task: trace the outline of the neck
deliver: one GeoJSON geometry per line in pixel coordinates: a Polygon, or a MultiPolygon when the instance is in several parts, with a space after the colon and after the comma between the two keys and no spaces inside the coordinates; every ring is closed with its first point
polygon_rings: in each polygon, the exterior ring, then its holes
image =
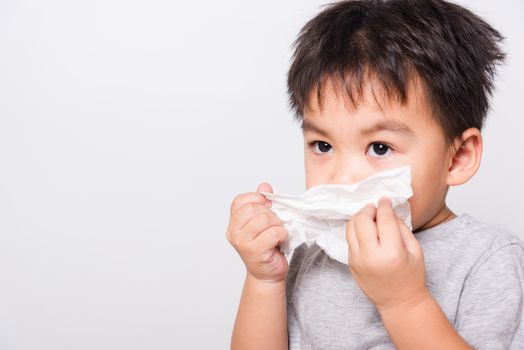
{"type": "Polygon", "coordinates": [[[445,202],[436,215],[431,218],[431,219],[415,230],[412,232],[415,233],[427,229],[448,221],[456,217],[457,215],[452,212],[446,205],[445,202]]]}

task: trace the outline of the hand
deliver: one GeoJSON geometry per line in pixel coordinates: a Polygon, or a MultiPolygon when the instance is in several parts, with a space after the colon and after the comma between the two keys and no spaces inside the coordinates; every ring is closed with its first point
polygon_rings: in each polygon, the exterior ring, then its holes
{"type": "Polygon", "coordinates": [[[259,280],[269,282],[283,282],[288,270],[288,263],[286,258],[279,248],[280,244],[287,240],[288,232],[282,225],[282,221],[270,210],[271,202],[258,191],[273,192],[269,184],[263,183],[257,187],[257,192],[250,192],[238,195],[234,199],[231,206],[229,223],[226,234],[228,240],[239,254],[243,261],[249,274],[259,280]]]}
{"type": "Polygon", "coordinates": [[[346,223],[346,236],[349,246],[349,269],[362,290],[375,305],[379,311],[389,310],[398,306],[412,303],[414,305],[427,297],[429,293],[425,285],[425,269],[422,249],[413,234],[401,219],[397,217],[388,198],[382,197],[378,204],[378,208],[371,204],[363,208],[346,223]]]}

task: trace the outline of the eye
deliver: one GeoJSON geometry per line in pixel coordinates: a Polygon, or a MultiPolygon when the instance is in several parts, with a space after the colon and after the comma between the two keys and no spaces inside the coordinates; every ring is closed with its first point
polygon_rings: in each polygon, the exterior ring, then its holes
{"type": "Polygon", "coordinates": [[[368,150],[369,155],[374,158],[380,158],[387,159],[392,150],[392,148],[386,144],[380,142],[376,142],[369,145],[368,150]]]}
{"type": "Polygon", "coordinates": [[[319,154],[328,154],[328,153],[332,148],[332,147],[329,143],[322,141],[313,141],[312,143],[311,141],[308,145],[313,148],[313,152],[319,154]],[[318,148],[318,152],[317,150],[318,148]]]}

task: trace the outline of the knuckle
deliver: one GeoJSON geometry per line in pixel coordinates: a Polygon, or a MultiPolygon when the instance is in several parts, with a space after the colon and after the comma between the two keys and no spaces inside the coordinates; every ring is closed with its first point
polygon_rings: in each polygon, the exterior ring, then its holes
{"type": "Polygon", "coordinates": [[[257,215],[257,226],[261,228],[266,228],[272,225],[273,223],[274,222],[272,213],[268,211],[264,211],[258,214],[257,215]]]}
{"type": "Polygon", "coordinates": [[[264,231],[265,233],[272,241],[278,237],[278,232],[275,226],[271,226],[264,231]]]}
{"type": "Polygon", "coordinates": [[[273,220],[272,221],[272,216],[270,212],[265,211],[260,214],[261,218],[261,224],[265,227],[270,226],[273,220]]]}
{"type": "Polygon", "coordinates": [[[270,226],[266,231],[266,233],[271,241],[271,244],[273,247],[277,245],[281,240],[284,234],[283,233],[283,227],[279,226],[270,226]]]}
{"type": "Polygon", "coordinates": [[[244,195],[242,194],[237,194],[233,199],[231,205],[231,210],[232,210],[239,207],[242,201],[242,199],[244,195]]]}
{"type": "Polygon", "coordinates": [[[288,234],[287,230],[281,225],[277,225],[279,226],[275,226],[277,231],[280,238],[287,238],[288,236],[288,234]]]}
{"type": "Polygon", "coordinates": [[[255,216],[257,213],[257,207],[255,203],[250,202],[250,203],[245,204],[244,207],[245,212],[251,217],[255,216]]]}
{"type": "Polygon", "coordinates": [[[276,213],[271,210],[272,209],[267,208],[267,211],[271,217],[272,221],[273,224],[278,225],[283,225],[283,221],[276,215],[276,213]]]}
{"type": "Polygon", "coordinates": [[[403,262],[404,258],[403,254],[401,252],[395,251],[390,251],[387,256],[387,260],[390,265],[397,266],[401,264],[403,262]]]}
{"type": "Polygon", "coordinates": [[[238,236],[238,235],[233,232],[230,232],[228,236],[228,240],[233,246],[238,247],[240,242],[239,243],[238,236]]]}
{"type": "Polygon", "coordinates": [[[248,193],[244,193],[236,196],[234,198],[231,205],[231,212],[234,213],[240,210],[240,209],[245,210],[252,214],[256,213],[256,208],[259,204],[256,200],[252,200],[248,201],[247,198],[248,193]]]}

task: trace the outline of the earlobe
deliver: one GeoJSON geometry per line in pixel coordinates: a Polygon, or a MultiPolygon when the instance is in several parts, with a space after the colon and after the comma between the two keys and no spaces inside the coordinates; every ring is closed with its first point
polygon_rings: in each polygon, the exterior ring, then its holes
{"type": "Polygon", "coordinates": [[[463,184],[473,177],[480,167],[483,147],[483,143],[482,136],[478,128],[469,128],[463,132],[460,139],[458,137],[455,143],[455,148],[450,151],[450,156],[447,181],[446,182],[448,186],[454,186],[463,184]]]}

